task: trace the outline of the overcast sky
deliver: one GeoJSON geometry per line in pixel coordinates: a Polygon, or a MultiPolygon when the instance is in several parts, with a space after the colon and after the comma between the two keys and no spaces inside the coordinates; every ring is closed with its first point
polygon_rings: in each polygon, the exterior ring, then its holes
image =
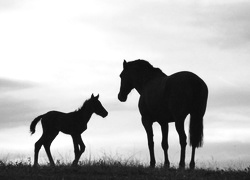
{"type": "MultiPolygon", "coordinates": [[[[131,93],[126,103],[118,102],[117,95],[119,91],[120,81],[119,75],[122,70],[122,60],[146,59],[154,66],[160,68],[168,75],[184,70],[191,71],[200,76],[207,84],[209,88],[209,96],[207,112],[204,119],[205,127],[205,146],[197,151],[197,158],[199,162],[214,159],[219,161],[232,160],[250,160],[250,156],[248,152],[250,148],[250,31],[250,3],[246,0],[196,0],[188,1],[180,0],[176,1],[158,0],[87,0],[0,0],[0,116],[0,152],[24,152],[30,153],[32,157],[33,145],[42,133],[40,122],[37,126],[38,131],[34,136],[30,137],[28,132],[30,123],[35,117],[51,110],[57,110],[65,112],[75,111],[92,93],[100,95],[100,100],[109,112],[109,116],[104,119],[94,115],[89,123],[88,130],[81,135],[87,146],[88,153],[108,152],[132,155],[138,158],[149,160],[147,148],[146,135],[140,121],[140,116],[137,106],[139,95],[135,90],[131,93]]],[[[171,125],[169,138],[170,144],[170,161],[179,162],[179,146],[178,137],[173,125],[171,125]]],[[[60,134],[52,145],[55,154],[67,146],[73,154],[73,146],[69,136],[60,134]]],[[[163,161],[160,145],[161,138],[159,126],[155,125],[156,152],[159,161],[163,161]]]]}

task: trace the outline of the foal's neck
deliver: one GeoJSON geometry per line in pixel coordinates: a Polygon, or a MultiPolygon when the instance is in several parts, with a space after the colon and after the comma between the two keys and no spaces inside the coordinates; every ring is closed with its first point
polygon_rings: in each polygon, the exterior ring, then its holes
{"type": "Polygon", "coordinates": [[[80,110],[82,111],[78,113],[81,115],[79,115],[80,117],[80,121],[82,121],[87,124],[91,117],[94,112],[93,111],[91,107],[87,106],[85,106],[84,109],[80,110]]]}

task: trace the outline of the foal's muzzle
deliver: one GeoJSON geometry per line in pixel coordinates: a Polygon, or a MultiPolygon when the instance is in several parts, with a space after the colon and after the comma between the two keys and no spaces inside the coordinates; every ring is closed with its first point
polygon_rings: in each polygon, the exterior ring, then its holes
{"type": "Polygon", "coordinates": [[[102,112],[100,116],[104,118],[108,115],[108,112],[106,110],[102,112]]]}

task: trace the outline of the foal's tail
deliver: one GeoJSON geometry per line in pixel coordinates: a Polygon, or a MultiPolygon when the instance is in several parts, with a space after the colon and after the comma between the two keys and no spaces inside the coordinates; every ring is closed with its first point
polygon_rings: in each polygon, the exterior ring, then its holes
{"type": "Polygon", "coordinates": [[[35,128],[37,123],[41,120],[44,115],[41,115],[39,116],[32,121],[30,125],[30,131],[31,135],[35,133],[35,128]]]}

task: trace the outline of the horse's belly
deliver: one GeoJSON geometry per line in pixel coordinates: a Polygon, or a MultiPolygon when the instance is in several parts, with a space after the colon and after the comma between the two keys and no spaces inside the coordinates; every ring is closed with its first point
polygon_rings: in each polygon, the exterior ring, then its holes
{"type": "Polygon", "coordinates": [[[171,113],[166,105],[162,104],[161,106],[157,105],[154,105],[156,106],[149,108],[152,110],[149,110],[149,112],[151,116],[154,120],[154,121],[161,122],[161,121],[166,122],[166,121],[169,122],[174,122],[174,118],[173,118],[171,113]]]}
{"type": "Polygon", "coordinates": [[[182,113],[183,109],[187,110],[187,103],[188,102],[183,99],[187,99],[183,93],[183,89],[179,87],[176,90],[176,88],[172,86],[167,86],[170,84],[166,83],[167,79],[168,78],[163,78],[149,84],[142,95],[141,95],[139,104],[139,108],[142,115],[151,116],[149,117],[155,121],[173,122],[175,121],[174,116],[176,116],[176,112],[183,114],[186,113],[187,112],[183,112],[182,113]],[[180,93],[175,91],[181,91],[180,93]],[[172,92],[175,92],[173,96],[172,92]],[[174,108],[176,111],[173,111],[174,108]]]}
{"type": "Polygon", "coordinates": [[[155,121],[159,122],[161,121],[168,122],[172,122],[174,121],[171,113],[168,107],[168,103],[164,100],[164,96],[158,96],[160,95],[154,97],[154,93],[152,91],[151,94],[152,95],[145,97],[142,96],[140,100],[139,107],[141,115],[144,116],[150,117],[151,120],[155,122],[155,121]]]}

